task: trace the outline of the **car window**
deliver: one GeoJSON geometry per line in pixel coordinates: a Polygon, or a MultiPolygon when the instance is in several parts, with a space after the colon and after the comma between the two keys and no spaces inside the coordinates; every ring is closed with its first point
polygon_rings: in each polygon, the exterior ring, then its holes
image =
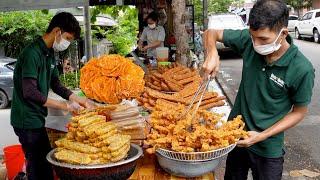
{"type": "Polygon", "coordinates": [[[308,20],[312,19],[312,17],[313,13],[309,13],[308,17],[307,18],[308,20]]]}
{"type": "Polygon", "coordinates": [[[242,17],[236,16],[232,16],[226,15],[228,16],[213,16],[209,17],[209,25],[208,25],[210,28],[214,28],[219,29],[217,28],[228,29],[241,29],[245,28],[245,25],[241,18],[242,17]]]}
{"type": "Polygon", "coordinates": [[[320,16],[320,12],[317,12],[315,16],[315,18],[319,18],[320,16]]]}
{"type": "Polygon", "coordinates": [[[14,62],[7,64],[6,67],[11,70],[13,71],[15,67],[16,63],[17,62],[14,62]]]}
{"type": "Polygon", "coordinates": [[[0,67],[0,74],[6,73],[4,74],[12,72],[12,70],[7,68],[8,67],[3,66],[5,67],[0,67]]]}
{"type": "Polygon", "coordinates": [[[298,17],[294,16],[289,16],[289,20],[298,20],[298,17]]]}
{"type": "Polygon", "coordinates": [[[311,13],[308,13],[304,15],[302,19],[303,20],[308,20],[308,18],[310,14],[311,13]]]}

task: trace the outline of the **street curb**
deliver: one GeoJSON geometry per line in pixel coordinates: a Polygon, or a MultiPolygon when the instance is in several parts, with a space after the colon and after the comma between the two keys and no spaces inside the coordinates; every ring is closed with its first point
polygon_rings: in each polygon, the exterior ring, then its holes
{"type": "Polygon", "coordinates": [[[229,91],[227,85],[224,84],[222,80],[219,79],[221,78],[215,77],[215,79],[217,83],[220,87],[220,88],[225,95],[229,105],[230,105],[231,109],[234,105],[229,95],[228,94],[229,91]]]}

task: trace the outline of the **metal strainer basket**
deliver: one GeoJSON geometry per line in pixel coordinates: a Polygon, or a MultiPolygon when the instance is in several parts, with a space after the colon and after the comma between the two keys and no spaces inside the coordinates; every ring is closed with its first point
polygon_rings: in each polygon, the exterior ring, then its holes
{"type": "Polygon", "coordinates": [[[232,144],[226,147],[211,151],[203,152],[193,152],[189,153],[177,152],[160,148],[156,150],[159,154],[167,158],[179,161],[188,161],[192,162],[203,161],[207,161],[215,159],[222,157],[226,155],[230,152],[235,148],[236,144],[232,144]]]}

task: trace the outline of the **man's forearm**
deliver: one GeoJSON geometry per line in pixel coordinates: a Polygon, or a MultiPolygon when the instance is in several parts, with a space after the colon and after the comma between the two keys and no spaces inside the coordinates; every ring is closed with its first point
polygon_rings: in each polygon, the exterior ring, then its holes
{"type": "Polygon", "coordinates": [[[222,42],[223,38],[223,30],[208,29],[204,34],[204,46],[206,50],[207,56],[208,54],[212,55],[216,55],[218,54],[216,46],[217,41],[218,42],[222,42]]]}
{"type": "Polygon", "coordinates": [[[238,141],[237,144],[240,147],[249,147],[257,143],[265,140],[275,135],[285,131],[302,121],[307,112],[307,108],[305,107],[297,107],[293,108],[293,111],[288,114],[281,120],[269,128],[261,132],[251,131],[248,132],[249,134],[248,138],[241,140],[238,141]]]}
{"type": "Polygon", "coordinates": [[[72,91],[63,86],[60,81],[58,77],[54,76],[55,77],[52,77],[51,83],[51,87],[54,93],[58,94],[58,95],[67,100],[69,100],[70,95],[71,97],[72,91]]]}
{"type": "Polygon", "coordinates": [[[219,41],[221,42],[223,38],[223,30],[217,30],[211,29],[206,31],[205,30],[204,37],[205,56],[205,61],[202,68],[204,73],[207,74],[211,74],[212,77],[215,77],[218,72],[219,72],[220,60],[216,46],[216,42],[219,41]]]}
{"type": "Polygon", "coordinates": [[[143,41],[141,40],[139,40],[138,45],[139,48],[142,48],[143,45],[143,41]]]}
{"type": "Polygon", "coordinates": [[[45,107],[56,108],[54,109],[68,110],[68,106],[66,102],[54,100],[49,98],[47,98],[47,100],[45,104],[44,105],[45,107]]]}
{"type": "Polygon", "coordinates": [[[264,138],[262,139],[266,139],[270,137],[285,131],[293,127],[303,120],[307,112],[307,108],[305,107],[294,107],[292,112],[291,112],[288,114],[281,120],[272,126],[261,133],[264,138]]]}
{"type": "Polygon", "coordinates": [[[149,44],[151,45],[147,45],[147,49],[151,49],[159,47],[161,45],[161,41],[154,41],[156,42],[149,44]]]}

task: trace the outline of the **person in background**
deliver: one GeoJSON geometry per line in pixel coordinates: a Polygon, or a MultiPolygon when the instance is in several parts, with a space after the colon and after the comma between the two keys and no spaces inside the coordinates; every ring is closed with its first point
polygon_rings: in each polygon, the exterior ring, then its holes
{"type": "Polygon", "coordinates": [[[150,57],[156,57],[156,48],[165,46],[164,45],[165,35],[165,31],[163,27],[158,25],[158,16],[156,12],[152,12],[147,16],[146,20],[148,24],[148,26],[144,28],[139,40],[138,47],[140,51],[147,51],[147,56],[150,57]],[[142,43],[146,41],[147,41],[147,45],[145,47],[142,43]]]}
{"type": "Polygon", "coordinates": [[[250,28],[243,30],[233,30],[229,29],[221,30],[213,29],[205,31],[205,46],[207,54],[203,67],[206,73],[214,75],[218,72],[220,62],[218,52],[216,48],[216,41],[221,42],[243,56],[243,60],[242,79],[234,105],[228,119],[232,119],[238,115],[242,115],[249,133],[249,137],[245,139],[238,141],[236,148],[228,154],[226,165],[225,180],[247,180],[248,172],[251,168],[254,180],[280,180],[282,177],[284,158],[284,132],[301,122],[307,114],[308,109],[307,106],[311,101],[315,75],[313,66],[307,58],[299,51],[298,47],[294,45],[293,40],[288,33],[288,23],[289,11],[286,3],[282,0],[263,0],[256,3],[250,12],[249,21],[250,28]]]}
{"type": "Polygon", "coordinates": [[[78,21],[71,13],[62,12],[55,15],[52,19],[45,34],[37,39],[23,50],[19,56],[17,62],[14,72],[14,84],[13,97],[11,111],[11,125],[13,126],[15,134],[17,135],[22,146],[27,162],[26,168],[28,180],[53,180],[53,171],[51,165],[47,162],[46,157],[51,148],[45,126],[45,119],[48,113],[48,108],[54,108],[72,112],[78,112],[82,107],[93,108],[94,104],[89,100],[83,97],[79,97],[63,86],[60,82],[58,76],[58,71],[54,55],[54,51],[63,51],[67,49],[71,42],[80,37],[80,27],[78,21]],[[70,102],[58,101],[48,97],[50,88],[55,93],[59,95],[70,102]]]}
{"type": "Polygon", "coordinates": [[[70,73],[74,72],[74,69],[71,65],[70,59],[68,58],[67,57],[64,61],[63,66],[63,73],[70,73]]]}

